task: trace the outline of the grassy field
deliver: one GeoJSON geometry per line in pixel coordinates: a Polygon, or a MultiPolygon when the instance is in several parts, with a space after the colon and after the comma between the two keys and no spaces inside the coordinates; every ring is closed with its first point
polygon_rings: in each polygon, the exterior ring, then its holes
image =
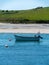
{"type": "MultiPolygon", "coordinates": [[[[42,7],[38,8],[27,10],[10,10],[12,11],[6,10],[0,10],[0,22],[4,22],[15,23],[20,23],[18,22],[22,23],[22,20],[24,24],[26,20],[28,23],[28,21],[32,21],[32,23],[35,21],[42,21],[40,20],[44,21],[49,21],[49,7],[46,7],[42,8],[44,7],[40,8],[42,7]]],[[[49,22],[48,22],[48,23],[49,23],[49,22]]]]}

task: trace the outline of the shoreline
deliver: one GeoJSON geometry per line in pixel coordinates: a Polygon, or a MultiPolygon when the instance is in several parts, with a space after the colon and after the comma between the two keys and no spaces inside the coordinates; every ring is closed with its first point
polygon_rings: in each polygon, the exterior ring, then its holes
{"type": "Polygon", "coordinates": [[[10,24],[4,23],[0,23],[0,33],[39,33],[37,32],[44,33],[49,33],[49,24],[10,24]]]}
{"type": "Polygon", "coordinates": [[[37,32],[44,33],[49,33],[49,29],[0,29],[0,33],[39,33],[37,32]]]}

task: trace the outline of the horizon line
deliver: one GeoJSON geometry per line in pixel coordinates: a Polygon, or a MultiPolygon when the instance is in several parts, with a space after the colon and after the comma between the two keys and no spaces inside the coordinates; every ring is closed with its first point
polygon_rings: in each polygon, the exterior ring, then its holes
{"type": "Polygon", "coordinates": [[[18,10],[16,11],[21,10],[28,10],[35,9],[39,7],[45,8],[46,7],[49,7],[49,6],[45,6],[45,7],[43,6],[39,6],[37,7],[25,9],[0,9],[0,10],[4,10],[7,11],[5,10],[11,11],[9,10],[13,11],[11,10],[18,10]]]}

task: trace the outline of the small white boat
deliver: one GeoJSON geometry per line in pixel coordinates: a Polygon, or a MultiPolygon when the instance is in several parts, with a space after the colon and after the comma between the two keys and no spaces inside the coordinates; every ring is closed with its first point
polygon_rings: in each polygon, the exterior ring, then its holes
{"type": "Polygon", "coordinates": [[[5,47],[7,48],[8,46],[6,43],[5,47]]]}

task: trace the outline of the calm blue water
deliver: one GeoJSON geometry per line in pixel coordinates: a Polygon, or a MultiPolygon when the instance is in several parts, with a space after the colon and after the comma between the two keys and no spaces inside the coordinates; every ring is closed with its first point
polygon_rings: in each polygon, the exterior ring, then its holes
{"type": "MultiPolygon", "coordinates": [[[[40,35],[44,38],[39,41],[41,42],[18,42],[16,41],[15,43],[15,39],[14,34],[10,33],[0,33],[0,65],[49,65],[49,34],[42,34],[40,35]],[[7,48],[5,47],[6,43],[9,47],[7,48]]],[[[35,34],[21,34],[24,35],[28,35],[29,37],[29,35],[33,36],[35,34]]]]}

